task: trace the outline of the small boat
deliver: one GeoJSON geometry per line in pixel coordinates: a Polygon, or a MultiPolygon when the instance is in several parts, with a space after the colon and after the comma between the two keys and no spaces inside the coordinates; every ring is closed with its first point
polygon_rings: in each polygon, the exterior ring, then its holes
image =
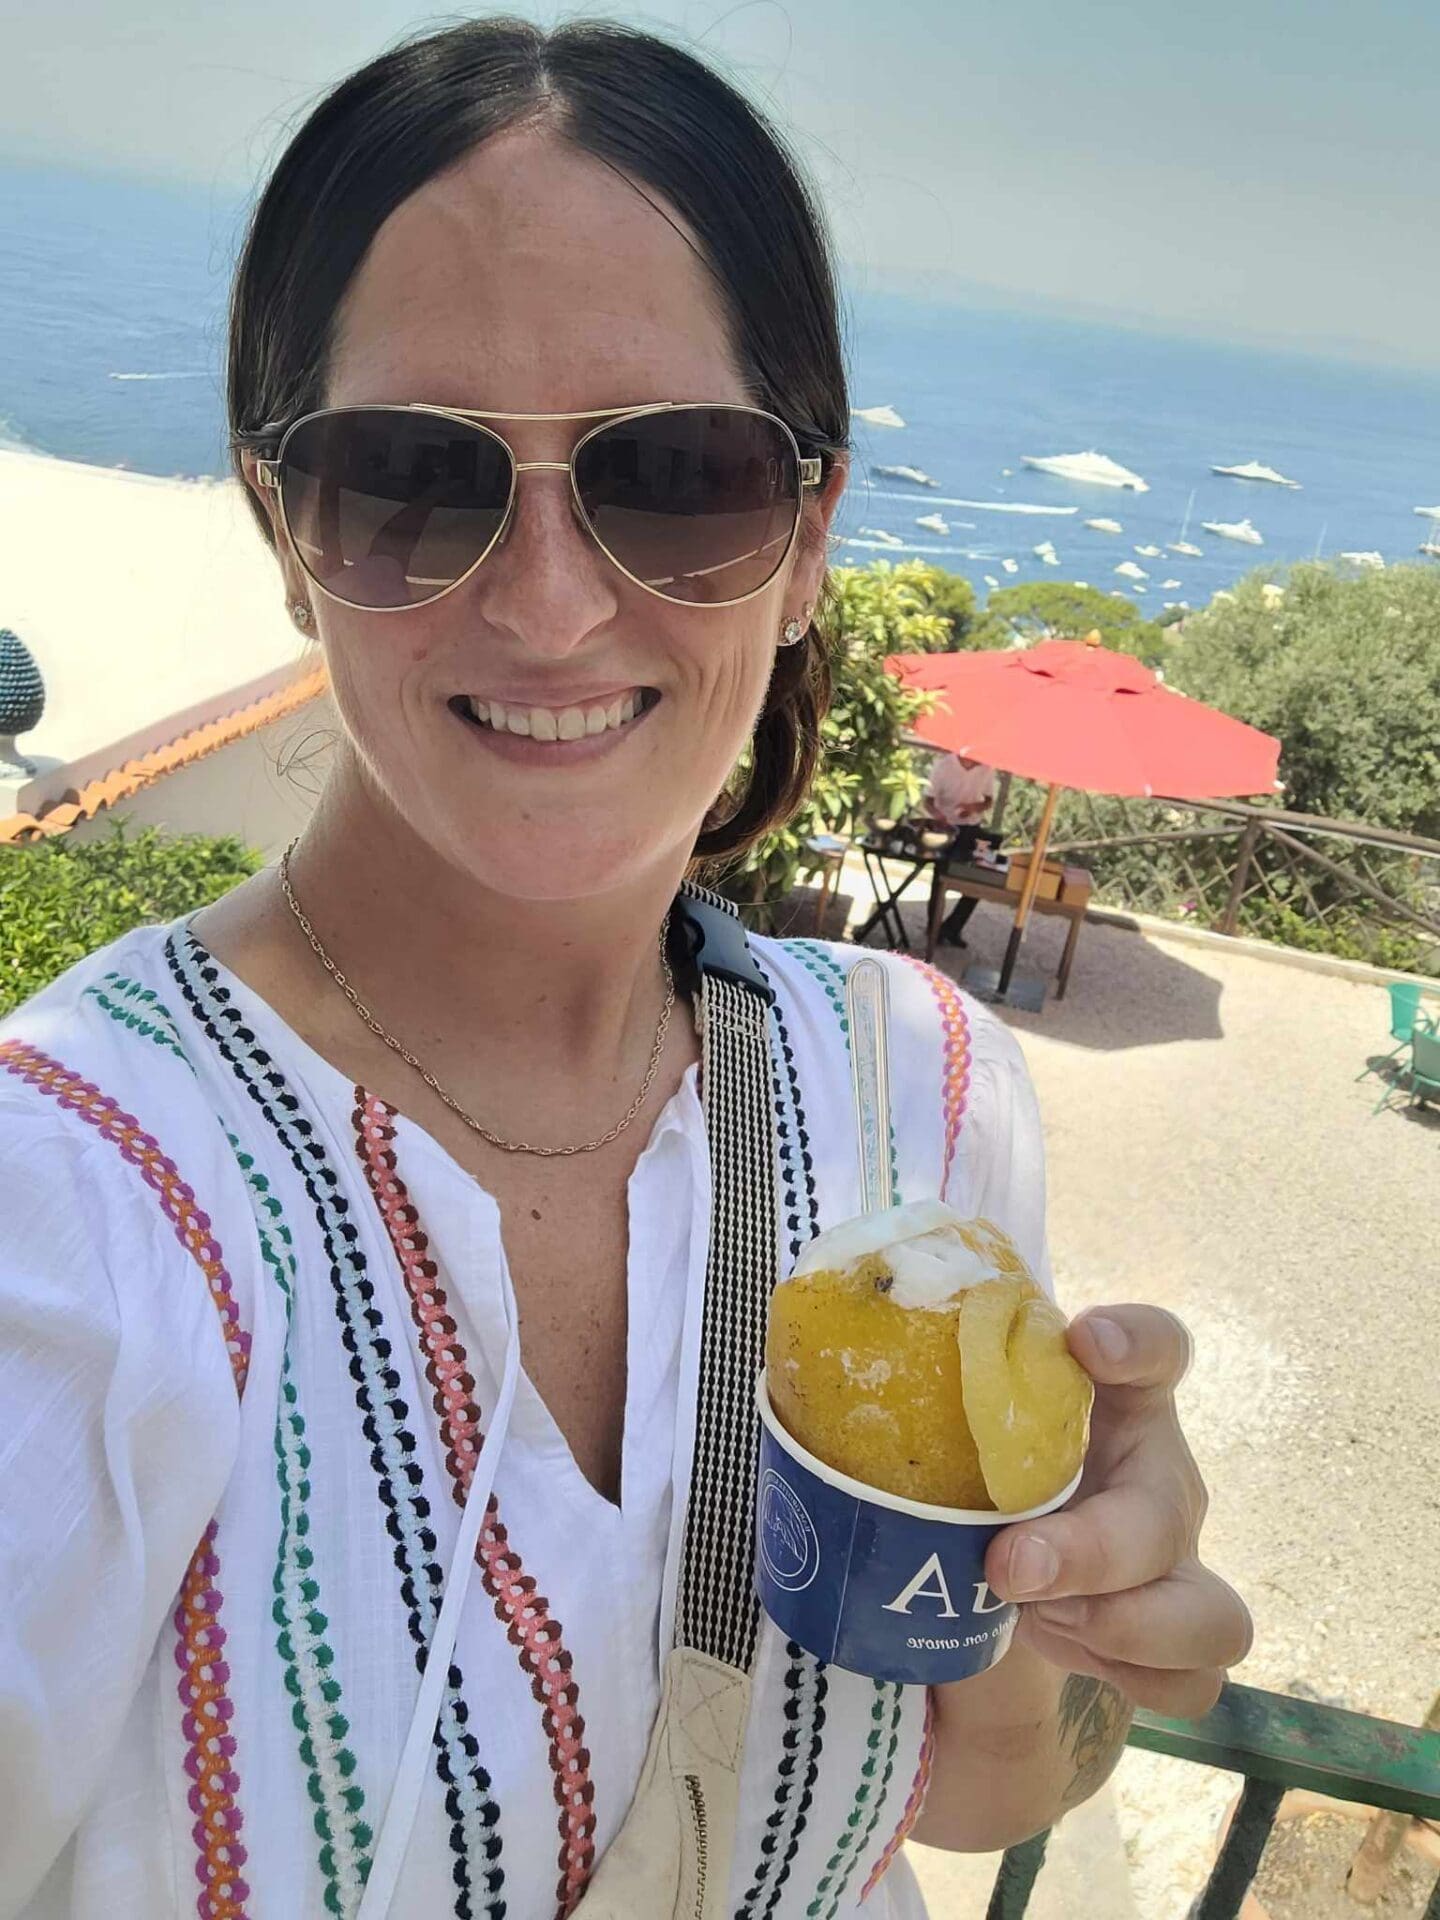
{"type": "Polygon", "coordinates": [[[1203,529],[1217,536],[1256,546],[1263,544],[1263,538],[1246,518],[1234,523],[1214,522],[1202,522],[1203,529]]]}
{"type": "Polygon", "coordinates": [[[1002,477],[1013,477],[1013,469],[1001,469],[1002,477]]]}
{"type": "Polygon", "coordinates": [[[1082,453],[1044,457],[1022,456],[1022,463],[1025,467],[1074,481],[1144,492],[1150,489],[1144,479],[1103,454],[1090,450],[1082,453]]]}
{"type": "Polygon", "coordinates": [[[1188,557],[1203,557],[1202,549],[1187,540],[1188,528],[1195,501],[1195,490],[1191,489],[1179,536],[1174,543],[1166,543],[1168,551],[1188,557]]]}
{"type": "Polygon", "coordinates": [[[1115,519],[1102,517],[1087,519],[1083,523],[1086,527],[1109,534],[1119,534],[1123,532],[1123,525],[1115,519]]]}
{"type": "Polygon", "coordinates": [[[1367,570],[1377,571],[1385,569],[1385,562],[1383,556],[1380,552],[1372,550],[1343,552],[1339,555],[1340,559],[1367,570]]]}
{"type": "Polygon", "coordinates": [[[999,580],[994,576],[986,574],[982,577],[985,585],[992,590],[999,588],[999,580]]]}
{"type": "Polygon", "coordinates": [[[1181,585],[1181,581],[1175,578],[1170,578],[1161,583],[1161,591],[1178,589],[1181,585]]]}
{"type": "Polygon", "coordinates": [[[903,428],[907,424],[894,408],[888,405],[862,408],[852,408],[852,416],[874,426],[880,426],[892,428],[903,428]]]}
{"type": "Polygon", "coordinates": [[[1116,566],[1115,573],[1133,581],[1145,581],[1149,579],[1148,573],[1134,562],[1128,560],[1116,566]]]}
{"type": "Polygon", "coordinates": [[[1059,566],[1059,558],[1053,543],[1047,540],[1036,545],[1031,551],[1047,566],[1059,566]]]}
{"type": "Polygon", "coordinates": [[[1005,558],[1001,560],[1002,570],[1008,574],[1013,574],[1018,572],[1018,563],[1011,558],[1005,558]]]}
{"type": "Polygon", "coordinates": [[[948,535],[951,531],[949,523],[944,520],[942,516],[937,513],[918,517],[915,525],[940,535],[948,535]]]}
{"type": "Polygon", "coordinates": [[[1211,472],[1218,475],[1273,484],[1300,491],[1300,484],[1282,475],[1273,468],[1254,461],[1238,465],[1231,466],[1215,465],[1211,467],[1211,472]]]}
{"type": "Polygon", "coordinates": [[[1418,551],[1428,557],[1440,559],[1440,535],[1420,544],[1418,551]]]}
{"type": "Polygon", "coordinates": [[[859,535],[864,536],[884,546],[895,548],[903,547],[906,543],[901,539],[885,530],[869,527],[861,527],[857,529],[859,535]]]}
{"type": "Polygon", "coordinates": [[[876,474],[889,478],[901,479],[913,484],[933,488],[939,483],[919,469],[908,465],[891,465],[875,464],[872,469],[876,474]]]}
{"type": "Polygon", "coordinates": [[[1413,509],[1416,515],[1434,520],[1440,521],[1440,506],[1432,506],[1428,507],[1418,506],[1413,509]]]}
{"type": "Polygon", "coordinates": [[[1160,557],[1162,549],[1152,544],[1146,545],[1135,545],[1134,552],[1138,555],[1145,557],[1160,557]]]}

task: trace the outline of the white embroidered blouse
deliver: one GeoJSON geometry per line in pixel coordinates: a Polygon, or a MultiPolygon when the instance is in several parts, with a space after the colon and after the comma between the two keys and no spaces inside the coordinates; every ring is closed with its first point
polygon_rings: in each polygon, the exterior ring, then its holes
{"type": "MultiPolygon", "coordinates": [[[[499,1210],[429,1134],[319,1057],[178,922],[131,933],[84,960],[0,1027],[0,1916],[82,1920],[283,1920],[354,1915],[419,1685],[416,1658],[434,1624],[471,1456],[497,1392],[505,1344],[499,1210]]],[[[657,1708],[689,1471],[710,1201],[707,1137],[694,1069],[660,1114],[629,1185],[627,1380],[620,1505],[593,1490],[523,1373],[393,1914],[400,1920],[560,1920],[572,1910],[630,1803],[657,1708]]],[[[924,1908],[900,1846],[923,1800],[931,1757],[927,1695],[829,1668],[762,1623],[728,1906],[736,1920],[917,1920],[924,1908]]],[[[898,956],[890,960],[898,1197],[938,1195],[1001,1224],[1048,1287],[1040,1126],[1017,1044],[1004,1026],[940,975],[898,956]]],[[[853,947],[754,941],[777,996],[773,1052],[781,1130],[781,1273],[807,1238],[858,1207],[842,985],[853,947]]]]}

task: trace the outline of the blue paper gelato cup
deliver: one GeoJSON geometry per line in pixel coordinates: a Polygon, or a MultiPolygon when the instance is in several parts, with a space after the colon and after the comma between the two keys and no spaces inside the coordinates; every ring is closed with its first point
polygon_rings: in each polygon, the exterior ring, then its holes
{"type": "Polygon", "coordinates": [[[834,1665],[874,1679],[907,1684],[944,1684],[972,1676],[994,1665],[1007,1650],[1020,1609],[990,1592],[983,1561],[991,1538],[1008,1526],[1057,1510],[1074,1494],[1081,1474],[1051,1500],[1019,1514],[948,1508],[911,1501],[866,1485],[826,1466],[789,1436],[772,1410],[763,1370],[756,1385],[761,1434],[756,1514],[756,1583],[763,1607],[777,1626],[805,1650],[834,1665]]]}

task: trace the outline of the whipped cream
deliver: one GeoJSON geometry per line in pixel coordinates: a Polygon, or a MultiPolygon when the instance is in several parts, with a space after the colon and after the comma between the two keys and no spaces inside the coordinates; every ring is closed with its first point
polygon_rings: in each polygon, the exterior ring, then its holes
{"type": "Polygon", "coordinates": [[[803,1250],[794,1270],[795,1277],[823,1270],[844,1271],[873,1254],[883,1254],[895,1278],[889,1298],[904,1308],[935,1309],[945,1306],[963,1289],[998,1277],[998,1266],[988,1254],[976,1252],[962,1236],[962,1229],[976,1225],[940,1200],[925,1200],[848,1220],[820,1235],[803,1250]]]}

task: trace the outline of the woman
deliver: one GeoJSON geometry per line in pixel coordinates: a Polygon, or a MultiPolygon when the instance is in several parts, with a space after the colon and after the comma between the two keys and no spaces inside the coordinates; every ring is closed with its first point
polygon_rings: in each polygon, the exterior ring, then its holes
{"type": "MultiPolygon", "coordinates": [[[[785,817],[805,787],[826,687],[824,547],[846,472],[847,404],[831,275],[816,213],[774,134],[714,73],[657,40],[616,28],[479,21],[398,48],[336,88],[293,139],[256,209],[234,287],[228,387],[238,466],[298,627],[324,650],[342,730],[330,781],[292,856],[185,923],[135,932],[78,966],[11,1019],[0,1054],[0,1377],[5,1380],[0,1911],[86,1918],[203,1914],[355,1915],[383,1850],[398,1915],[584,1913],[635,1800],[692,1560],[725,1499],[688,1526],[710,1224],[723,1196],[694,1004],[713,989],[680,886],[694,857],[731,854],[785,817]],[[477,1593],[443,1613],[472,1519],[477,1593]],[[459,1611],[452,1653],[427,1663],[438,1704],[417,1707],[427,1650],[459,1611]]],[[[758,1625],[733,1835],[692,1859],[705,1915],[915,1915],[923,1909],[898,1842],[995,1849],[1043,1827],[1107,1776],[1134,1703],[1197,1714],[1249,1640],[1244,1606],[1195,1556],[1204,1494],[1173,1415],[1186,1335],[1167,1315],[1136,1305],[1078,1323],[1074,1350],[1100,1384],[1084,1497],[1068,1511],[998,1537],[986,1570],[997,1592],[1035,1598],[1012,1652],[983,1678],[927,1696],[830,1669],[758,1625]]],[[[938,976],[896,963],[891,974],[899,1183],[998,1219],[1046,1275],[1038,1121],[1008,1033],[938,976]]],[[[777,1262],[857,1205],[839,948],[755,941],[752,977],[779,1140],[777,1262]]]]}

